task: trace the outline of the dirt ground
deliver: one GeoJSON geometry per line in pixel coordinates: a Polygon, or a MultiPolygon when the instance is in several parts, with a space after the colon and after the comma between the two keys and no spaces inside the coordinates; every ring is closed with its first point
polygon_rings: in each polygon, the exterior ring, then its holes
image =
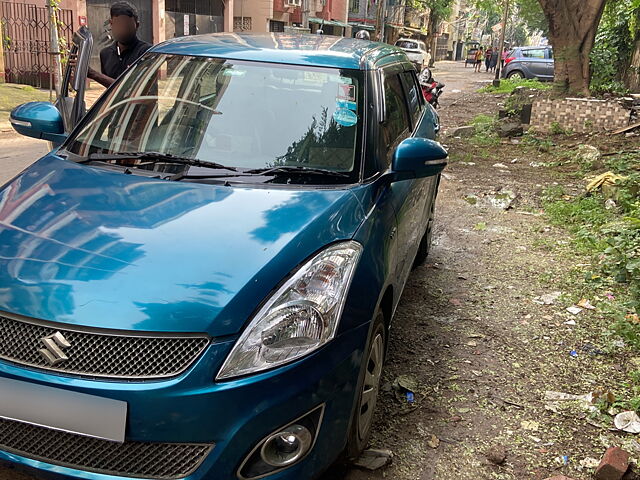
{"type": "MultiPolygon", "coordinates": [[[[631,360],[615,350],[600,351],[599,322],[603,321],[597,312],[584,312],[575,317],[564,309],[572,303],[538,305],[532,298],[555,291],[571,292],[576,276],[589,261],[571,249],[566,231],[549,225],[541,211],[541,192],[558,181],[577,192],[583,185],[562,168],[532,167],[531,162],[553,161],[545,152],[523,154],[516,144],[505,143],[491,149],[476,147],[466,140],[443,137],[452,157],[443,177],[437,207],[435,242],[427,264],[416,269],[409,280],[395,317],[371,447],[391,449],[395,455],[392,465],[373,472],[335,467],[322,480],[426,480],[543,479],[561,473],[579,480],[591,478],[588,458],[599,459],[607,446],[617,444],[629,446],[629,440],[588,419],[583,412],[552,411],[545,403],[546,390],[580,394],[600,389],[614,389],[622,383],[623,365],[631,360]],[[417,383],[414,403],[397,394],[392,383],[402,375],[417,383]],[[509,210],[493,207],[488,198],[507,189],[518,196],[509,210]],[[486,459],[489,450],[506,452],[506,461],[498,466],[486,459]],[[564,323],[575,319],[575,326],[564,323]]],[[[505,97],[474,93],[491,75],[477,74],[457,63],[441,63],[434,72],[437,79],[447,83],[440,112],[444,130],[467,123],[478,113],[494,114],[505,97]]],[[[0,472],[0,480],[28,480],[12,472],[0,472]]]]}

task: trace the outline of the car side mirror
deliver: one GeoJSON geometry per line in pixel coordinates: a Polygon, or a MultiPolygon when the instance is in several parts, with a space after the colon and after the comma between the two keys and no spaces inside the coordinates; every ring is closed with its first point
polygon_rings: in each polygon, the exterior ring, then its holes
{"type": "Polygon", "coordinates": [[[50,141],[56,145],[61,144],[66,138],[64,131],[64,125],[62,116],[59,110],[52,104],[48,102],[28,102],[13,109],[10,115],[10,121],[14,129],[19,133],[26,136],[50,141]]]}
{"type": "Polygon", "coordinates": [[[409,138],[400,143],[395,152],[392,163],[392,170],[394,174],[394,181],[428,177],[436,175],[442,172],[447,164],[448,153],[439,142],[424,138],[409,138]]]}

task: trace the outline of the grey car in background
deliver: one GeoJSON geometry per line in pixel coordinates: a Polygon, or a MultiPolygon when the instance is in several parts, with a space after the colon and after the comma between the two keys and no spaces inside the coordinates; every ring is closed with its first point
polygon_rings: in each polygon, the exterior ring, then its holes
{"type": "Polygon", "coordinates": [[[537,79],[543,81],[553,81],[554,77],[554,66],[553,51],[550,46],[545,46],[541,47],[517,47],[510,51],[506,59],[502,75],[504,78],[517,79],[537,79]]]}

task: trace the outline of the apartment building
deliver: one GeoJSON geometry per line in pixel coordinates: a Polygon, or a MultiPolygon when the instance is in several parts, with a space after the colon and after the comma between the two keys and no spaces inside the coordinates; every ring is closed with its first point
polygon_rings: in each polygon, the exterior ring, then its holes
{"type": "Polygon", "coordinates": [[[353,32],[363,29],[374,31],[376,27],[376,20],[379,7],[382,7],[381,2],[385,1],[384,12],[385,35],[383,40],[389,43],[394,43],[396,39],[404,34],[405,26],[405,0],[349,0],[348,11],[348,21],[352,28],[353,32]]]}
{"type": "Polygon", "coordinates": [[[233,32],[280,32],[294,30],[316,33],[320,28],[324,34],[328,34],[345,36],[350,34],[347,9],[349,0],[307,0],[309,12],[308,19],[309,23],[308,28],[302,25],[303,17],[302,12],[303,4],[302,0],[234,0],[233,19],[233,32]]]}

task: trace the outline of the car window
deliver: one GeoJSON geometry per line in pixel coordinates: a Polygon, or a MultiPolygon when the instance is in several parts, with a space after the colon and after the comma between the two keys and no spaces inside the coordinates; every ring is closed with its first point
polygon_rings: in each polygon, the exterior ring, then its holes
{"type": "Polygon", "coordinates": [[[416,80],[416,74],[412,71],[407,71],[402,74],[404,86],[407,93],[407,99],[409,107],[409,112],[412,120],[412,124],[414,128],[416,127],[421,115],[422,111],[421,93],[416,80]]]}
{"type": "Polygon", "coordinates": [[[277,166],[304,166],[328,169],[358,175],[358,138],[362,128],[363,82],[362,72],[354,70],[292,66],[178,55],[149,54],[127,72],[96,108],[90,111],[84,126],[70,142],[68,149],[74,153],[85,156],[92,153],[141,152],[151,151],[182,156],[243,168],[267,168],[277,166]]]}
{"type": "Polygon", "coordinates": [[[548,58],[552,59],[554,58],[553,55],[553,51],[552,49],[548,49],[547,51],[548,55],[548,58]]]}
{"type": "Polygon", "coordinates": [[[526,58],[531,58],[544,59],[545,57],[545,50],[543,49],[532,49],[528,50],[523,50],[522,52],[522,56],[526,58]]]}
{"type": "Polygon", "coordinates": [[[416,50],[418,49],[418,45],[416,42],[410,41],[398,41],[397,43],[396,41],[396,46],[403,49],[411,49],[416,50]]]}
{"type": "Polygon", "coordinates": [[[382,136],[387,149],[391,149],[407,136],[410,128],[408,109],[407,108],[399,74],[385,74],[384,79],[385,111],[385,120],[382,126],[382,136]]]}

